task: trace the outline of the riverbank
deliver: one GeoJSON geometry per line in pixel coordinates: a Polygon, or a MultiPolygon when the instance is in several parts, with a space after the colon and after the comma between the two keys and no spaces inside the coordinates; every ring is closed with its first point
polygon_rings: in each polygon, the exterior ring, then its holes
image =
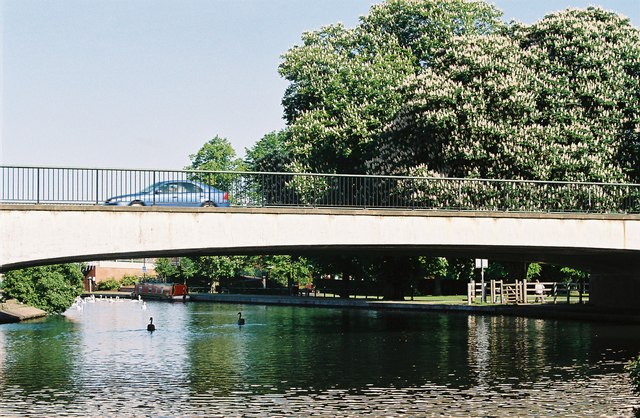
{"type": "Polygon", "coordinates": [[[368,299],[349,299],[321,297],[224,294],[203,294],[193,293],[189,295],[191,301],[202,302],[233,303],[271,305],[282,305],[339,308],[428,312],[457,312],[471,314],[500,315],[517,316],[545,319],[561,319],[640,324],[640,311],[618,311],[598,309],[587,304],[554,304],[550,303],[540,304],[514,305],[469,305],[464,302],[456,303],[444,303],[425,301],[388,301],[368,299]]]}
{"type": "Polygon", "coordinates": [[[14,299],[10,299],[5,302],[0,304],[0,324],[5,323],[9,323],[38,318],[46,316],[46,312],[40,309],[23,304],[14,299]]]}

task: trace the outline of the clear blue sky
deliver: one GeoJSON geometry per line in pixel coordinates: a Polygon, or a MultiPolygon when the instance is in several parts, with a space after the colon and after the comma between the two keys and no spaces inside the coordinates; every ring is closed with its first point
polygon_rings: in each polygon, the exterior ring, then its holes
{"type": "MultiPolygon", "coordinates": [[[[189,156],[215,135],[228,137],[239,156],[265,134],[283,127],[281,99],[288,83],[277,74],[280,56],[299,41],[302,32],[337,22],[352,26],[378,1],[363,0],[0,0],[2,80],[0,163],[18,165],[179,169],[189,164],[189,156]]],[[[570,7],[601,6],[629,17],[636,28],[640,26],[640,0],[494,0],[494,4],[504,12],[504,19],[531,23],[552,12],[570,7]]]]}

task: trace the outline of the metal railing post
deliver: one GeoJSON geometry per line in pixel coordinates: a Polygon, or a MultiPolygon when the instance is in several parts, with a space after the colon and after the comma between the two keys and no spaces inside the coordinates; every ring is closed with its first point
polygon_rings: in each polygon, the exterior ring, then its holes
{"type": "Polygon", "coordinates": [[[40,202],[40,169],[39,167],[36,171],[37,182],[36,183],[36,203],[39,204],[40,202]]]}
{"type": "MultiPolygon", "coordinates": [[[[152,173],[152,184],[155,184],[156,182],[156,170],[153,170],[152,173]]],[[[154,190],[152,194],[153,195],[153,199],[152,200],[154,206],[156,203],[156,194],[154,190]]]]}
{"type": "Polygon", "coordinates": [[[312,176],[312,180],[313,198],[313,207],[316,208],[317,206],[317,193],[316,186],[316,176],[312,176]]]}
{"type": "Polygon", "coordinates": [[[99,169],[95,169],[95,202],[97,206],[99,203],[99,169]]]}

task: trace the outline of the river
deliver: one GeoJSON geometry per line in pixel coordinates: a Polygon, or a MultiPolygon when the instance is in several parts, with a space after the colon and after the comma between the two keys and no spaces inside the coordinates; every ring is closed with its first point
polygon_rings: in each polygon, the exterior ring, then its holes
{"type": "Polygon", "coordinates": [[[100,299],[73,307],[62,316],[21,323],[0,325],[0,416],[288,416],[566,416],[632,416],[640,403],[623,368],[626,361],[640,352],[640,327],[561,320],[545,320],[510,317],[249,305],[146,302],[100,299]],[[151,316],[158,329],[152,333],[145,330],[151,316]],[[236,324],[239,310],[247,320],[242,328],[236,324]]]}

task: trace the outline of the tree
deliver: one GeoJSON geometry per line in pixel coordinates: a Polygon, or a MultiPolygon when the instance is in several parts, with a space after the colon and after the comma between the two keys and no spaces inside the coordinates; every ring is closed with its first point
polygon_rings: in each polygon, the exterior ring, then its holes
{"type": "Polygon", "coordinates": [[[438,1],[434,0],[390,0],[371,8],[370,15],[361,18],[361,24],[350,30],[339,24],[331,25],[316,31],[303,34],[303,44],[288,50],[280,67],[280,74],[291,82],[283,99],[284,112],[289,128],[292,159],[288,169],[295,171],[362,173],[370,169],[364,164],[377,155],[379,145],[377,141],[385,125],[394,119],[406,97],[397,88],[409,76],[430,65],[433,55],[449,38],[462,33],[487,33],[500,23],[496,20],[500,14],[494,7],[483,3],[461,0],[438,1]]]}
{"type": "Polygon", "coordinates": [[[410,50],[413,57],[416,74],[420,69],[430,67],[436,55],[451,38],[455,36],[490,34],[502,26],[499,19],[503,13],[488,3],[468,0],[426,1],[389,0],[384,3],[372,6],[369,14],[361,18],[361,25],[368,32],[373,33],[380,32],[390,34],[396,38],[401,46],[410,50]]]}
{"type": "Polygon", "coordinates": [[[293,160],[289,167],[293,171],[335,172],[344,173],[362,172],[364,162],[373,150],[370,146],[372,140],[381,130],[385,122],[393,116],[401,103],[401,97],[392,87],[401,83],[406,76],[413,72],[412,57],[390,34],[368,33],[359,28],[349,30],[340,24],[303,34],[303,46],[294,47],[284,55],[284,60],[280,67],[280,74],[291,82],[282,101],[290,134],[290,144],[293,160]]]}
{"type": "Polygon", "coordinates": [[[583,283],[588,281],[589,275],[587,272],[569,267],[563,267],[559,269],[562,276],[563,281],[567,283],[583,283]]]}
{"type": "Polygon", "coordinates": [[[274,255],[264,257],[264,262],[269,273],[269,280],[285,286],[296,284],[304,285],[311,282],[312,277],[314,273],[314,268],[309,259],[304,257],[285,255],[274,255]]]}
{"type": "Polygon", "coordinates": [[[249,149],[246,150],[246,158],[244,163],[249,171],[260,172],[283,172],[287,170],[287,166],[291,161],[291,152],[288,148],[289,134],[287,128],[277,132],[271,132],[265,135],[249,149]]]}
{"type": "Polygon", "coordinates": [[[60,264],[22,269],[7,272],[3,281],[4,292],[10,298],[14,298],[23,303],[44,310],[49,313],[62,313],[72,305],[76,297],[82,294],[84,277],[81,264],[60,264]]]}
{"type": "Polygon", "coordinates": [[[453,37],[445,48],[438,53],[431,66],[409,80],[404,87],[407,103],[387,131],[380,155],[368,164],[382,173],[467,177],[613,182],[628,181],[637,175],[638,147],[640,143],[640,38],[638,30],[631,26],[628,20],[596,8],[572,10],[550,15],[532,26],[515,25],[498,34],[453,37]]]}
{"type": "Polygon", "coordinates": [[[174,280],[179,278],[179,271],[175,259],[169,258],[157,258],[154,263],[155,265],[154,269],[160,278],[170,281],[174,280]]]}
{"type": "MultiPolygon", "coordinates": [[[[204,144],[197,153],[190,155],[191,164],[184,169],[187,170],[220,171],[240,171],[244,170],[244,164],[242,160],[236,157],[236,153],[228,139],[216,136],[204,144]]],[[[195,180],[211,185],[225,191],[234,190],[234,184],[235,176],[228,174],[197,173],[190,176],[195,180]]]]}
{"type": "Polygon", "coordinates": [[[543,50],[543,59],[538,69],[556,77],[547,77],[556,84],[549,84],[541,91],[539,104],[546,107],[542,121],[562,129],[562,124],[568,125],[559,135],[550,138],[565,148],[563,153],[582,157],[597,168],[588,174],[597,181],[626,181],[630,179],[638,179],[640,155],[640,32],[627,18],[599,8],[590,7],[584,10],[569,10],[551,15],[530,27],[514,25],[508,32],[526,51],[543,50]],[[574,144],[580,151],[575,152],[574,144]]]}
{"type": "Polygon", "coordinates": [[[526,279],[529,280],[534,280],[540,278],[542,273],[542,266],[538,263],[530,263],[527,268],[526,279]]]}
{"type": "Polygon", "coordinates": [[[192,258],[195,268],[195,273],[193,278],[189,283],[190,285],[203,286],[209,285],[222,278],[231,278],[239,275],[247,262],[248,257],[244,256],[204,256],[192,258]]]}
{"type": "MultiPolygon", "coordinates": [[[[268,173],[285,172],[289,170],[289,165],[292,161],[292,155],[289,142],[290,134],[288,128],[280,131],[266,134],[251,148],[246,150],[246,157],[245,164],[249,171],[268,173]]],[[[294,177],[285,175],[265,175],[246,177],[246,187],[245,194],[251,202],[262,204],[277,204],[285,202],[291,195],[294,177]]]]}
{"type": "Polygon", "coordinates": [[[186,170],[232,171],[242,170],[243,166],[242,160],[236,157],[236,153],[228,139],[217,135],[204,144],[197,153],[189,155],[191,162],[189,166],[185,167],[186,170]]]}

